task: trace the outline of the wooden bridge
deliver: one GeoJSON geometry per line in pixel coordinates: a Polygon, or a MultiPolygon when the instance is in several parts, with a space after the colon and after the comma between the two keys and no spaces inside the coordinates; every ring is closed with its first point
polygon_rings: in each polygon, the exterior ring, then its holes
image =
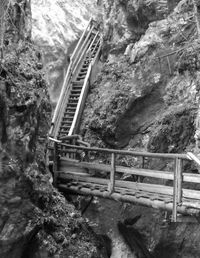
{"type": "Polygon", "coordinates": [[[185,167],[191,167],[191,163],[196,164],[197,168],[200,166],[200,161],[193,153],[181,154],[177,154],[138,152],[90,147],[88,143],[84,142],[78,134],[80,120],[90,83],[95,72],[95,68],[101,48],[101,39],[97,23],[91,20],[83,34],[71,58],[70,63],[57,106],[55,110],[50,131],[50,163],[52,166],[54,177],[54,185],[61,191],[71,194],[90,195],[143,205],[172,212],[172,221],[177,221],[177,213],[183,214],[199,216],[200,210],[200,174],[187,171],[185,167]],[[153,169],[151,165],[152,160],[160,160],[164,165],[168,164],[173,168],[169,171],[153,169]],[[130,161],[131,165],[124,164],[123,160],[130,161]]]}

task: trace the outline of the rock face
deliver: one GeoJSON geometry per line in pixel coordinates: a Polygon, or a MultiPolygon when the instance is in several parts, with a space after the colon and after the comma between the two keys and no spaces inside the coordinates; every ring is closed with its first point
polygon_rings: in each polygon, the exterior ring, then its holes
{"type": "Polygon", "coordinates": [[[99,251],[97,238],[90,230],[73,205],[69,204],[66,200],[52,185],[52,177],[45,165],[45,159],[47,140],[51,111],[50,101],[46,83],[43,75],[41,54],[37,48],[29,41],[30,35],[30,26],[26,31],[26,35],[20,34],[27,26],[26,22],[30,19],[30,10],[28,6],[29,1],[23,0],[10,6],[8,10],[5,5],[5,23],[3,57],[0,63],[0,180],[0,258],[14,258],[81,257],[107,257],[99,251]],[[9,19],[6,18],[8,14],[9,19]]]}
{"type": "Polygon", "coordinates": [[[33,25],[32,36],[35,43],[40,46],[40,48],[43,52],[44,61],[47,78],[49,84],[51,100],[54,102],[57,101],[66,71],[68,65],[67,56],[69,56],[75,47],[76,43],[91,17],[96,17],[97,13],[97,8],[96,1],[88,0],[87,1],[81,0],[75,1],[67,0],[58,0],[54,1],[48,0],[32,0],[32,7],[33,25]]]}
{"type": "MultiPolygon", "coordinates": [[[[195,151],[195,131],[200,128],[199,111],[199,83],[200,67],[199,42],[194,14],[194,7],[191,1],[184,0],[180,1],[155,1],[151,0],[135,1],[110,1],[103,0],[102,4],[104,11],[103,19],[104,33],[103,59],[102,70],[97,80],[91,87],[83,117],[81,131],[85,140],[96,146],[119,148],[125,148],[131,150],[172,153],[179,152],[195,151]]],[[[160,211],[142,207],[137,208],[132,206],[134,216],[142,214],[142,219],[137,225],[137,229],[145,235],[149,242],[147,246],[155,257],[199,257],[200,251],[196,243],[199,236],[199,225],[191,225],[187,223],[174,223],[170,225],[164,225],[166,229],[162,229],[163,215],[160,211]]],[[[163,160],[160,164],[152,163],[152,167],[157,169],[166,168],[163,160]]],[[[127,159],[127,166],[134,166],[134,159],[127,159]]],[[[126,209],[125,215],[129,214],[126,209]]]]}
{"type": "Polygon", "coordinates": [[[88,102],[82,127],[82,133],[86,139],[94,139],[94,143],[116,147],[143,148],[153,151],[168,152],[184,151],[188,146],[189,150],[194,147],[194,140],[195,128],[194,123],[198,107],[199,91],[199,74],[200,64],[198,51],[199,47],[193,15],[193,5],[183,1],[172,2],[168,1],[147,1],[103,1],[104,13],[104,46],[103,51],[104,59],[107,58],[97,81],[91,88],[91,93],[88,98],[88,102]],[[162,145],[158,144],[162,138],[162,145]],[[187,46],[190,39],[190,47],[187,46]],[[186,122],[187,127],[183,127],[186,122]]]}

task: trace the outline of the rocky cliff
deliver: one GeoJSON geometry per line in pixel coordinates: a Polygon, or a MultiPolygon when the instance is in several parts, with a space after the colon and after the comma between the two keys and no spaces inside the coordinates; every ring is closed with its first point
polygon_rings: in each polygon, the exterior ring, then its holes
{"type": "Polygon", "coordinates": [[[106,257],[99,252],[101,246],[95,236],[75,209],[73,205],[69,204],[66,200],[52,185],[52,177],[45,165],[45,159],[47,139],[51,112],[50,98],[48,92],[47,84],[44,78],[44,73],[42,63],[42,56],[38,48],[33,45],[30,40],[31,36],[31,22],[30,1],[22,0],[17,2],[10,2],[8,6],[4,0],[5,5],[1,6],[1,21],[0,25],[1,37],[0,82],[0,200],[0,257],[4,258],[75,257],[106,257]]]}
{"type": "MultiPolygon", "coordinates": [[[[192,151],[199,153],[199,84],[200,74],[199,37],[198,28],[193,1],[186,0],[178,1],[163,0],[123,1],[103,0],[101,4],[103,9],[104,45],[102,51],[102,70],[95,83],[91,87],[82,121],[81,133],[89,143],[103,147],[122,148],[132,150],[172,153],[192,151]]],[[[163,215],[160,211],[142,207],[130,206],[121,211],[125,216],[129,216],[142,215],[142,219],[136,228],[146,236],[148,249],[152,251],[153,257],[199,257],[200,251],[197,244],[199,236],[199,225],[192,225],[188,223],[166,224],[162,225],[163,215]]],[[[166,164],[162,162],[156,164],[152,162],[152,167],[157,169],[164,168],[166,164]]],[[[125,160],[127,166],[138,161],[125,160]]],[[[198,172],[194,168],[193,172],[198,172]]]]}
{"type": "Polygon", "coordinates": [[[98,11],[96,1],[89,0],[85,1],[81,0],[75,1],[66,0],[68,1],[60,0],[53,1],[49,0],[32,0],[32,9],[33,25],[32,36],[35,43],[40,46],[40,48],[43,53],[43,62],[45,66],[47,81],[48,79],[51,100],[54,102],[57,101],[63,81],[68,65],[68,57],[72,52],[75,46],[75,45],[89,20],[92,16],[96,17],[98,11]]]}
{"type": "Polygon", "coordinates": [[[104,12],[104,41],[103,54],[105,62],[96,84],[92,85],[89,97],[82,128],[82,134],[89,138],[93,135],[97,142],[115,147],[144,148],[152,151],[163,152],[180,152],[194,147],[195,121],[199,100],[199,71],[200,67],[198,50],[199,46],[196,25],[193,10],[193,5],[191,1],[102,1],[104,12]]]}

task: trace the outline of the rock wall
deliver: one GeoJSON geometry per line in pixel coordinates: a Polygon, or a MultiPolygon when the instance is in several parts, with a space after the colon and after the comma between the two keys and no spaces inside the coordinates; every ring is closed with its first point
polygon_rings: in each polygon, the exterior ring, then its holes
{"type": "MultiPolygon", "coordinates": [[[[132,150],[171,153],[181,153],[189,151],[200,153],[195,141],[199,144],[200,131],[199,108],[199,82],[200,68],[199,41],[194,13],[194,7],[192,1],[158,1],[149,0],[137,1],[119,1],[105,0],[101,1],[104,11],[103,19],[104,33],[104,45],[102,51],[103,59],[102,70],[95,83],[91,87],[83,117],[80,133],[84,136],[85,140],[96,146],[104,147],[121,148],[132,150]]],[[[161,211],[140,206],[125,205],[124,216],[142,215],[141,220],[135,227],[146,236],[148,248],[151,252],[153,257],[199,257],[200,252],[196,244],[199,237],[199,225],[187,223],[187,218],[180,218],[186,222],[168,224],[164,219],[164,215],[161,211]],[[133,213],[128,215],[129,207],[133,213]]],[[[148,163],[148,168],[172,170],[172,164],[153,160],[148,163]]],[[[128,159],[123,161],[129,167],[136,165],[139,159],[128,159]]],[[[184,165],[185,171],[197,172],[197,168],[190,168],[184,165]]],[[[143,182],[151,182],[149,178],[144,178],[143,182]]],[[[112,207],[112,211],[119,211],[119,208],[112,207]]],[[[103,209],[106,204],[102,204],[103,209]]]]}
{"type": "Polygon", "coordinates": [[[187,148],[194,149],[195,120],[199,101],[199,61],[197,33],[193,12],[193,5],[188,1],[165,1],[143,1],[101,1],[104,8],[104,41],[103,54],[105,62],[103,65],[102,72],[94,85],[92,85],[85,112],[81,133],[85,135],[85,139],[93,139],[93,143],[103,145],[141,149],[146,149],[159,152],[182,152],[187,148]],[[154,146],[162,137],[164,146],[154,146]],[[183,127],[186,122],[188,127],[183,127]]]}
{"type": "Polygon", "coordinates": [[[33,24],[32,37],[35,43],[39,46],[43,53],[44,62],[46,74],[49,85],[51,101],[56,102],[58,98],[63,81],[68,65],[68,61],[67,57],[71,54],[81,34],[85,28],[90,18],[96,16],[98,12],[96,1],[89,0],[85,1],[81,0],[76,1],[64,0],[58,0],[54,1],[48,0],[32,0],[32,8],[33,24]]]}
{"type": "Polygon", "coordinates": [[[0,258],[16,258],[79,257],[106,257],[102,247],[97,238],[81,217],[72,204],[68,203],[64,197],[52,186],[52,177],[46,166],[45,162],[47,142],[47,136],[49,128],[51,112],[50,100],[47,87],[47,83],[44,79],[41,54],[38,49],[29,41],[30,37],[30,26],[26,31],[27,21],[31,21],[29,1],[21,0],[7,8],[5,5],[4,19],[5,31],[4,29],[3,57],[0,61],[0,175],[0,258]],[[23,36],[22,31],[28,32],[23,36]]]}

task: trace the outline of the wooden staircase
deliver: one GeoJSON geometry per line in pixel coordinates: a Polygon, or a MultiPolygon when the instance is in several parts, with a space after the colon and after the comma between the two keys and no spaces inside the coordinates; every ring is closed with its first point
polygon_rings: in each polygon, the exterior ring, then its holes
{"type": "Polygon", "coordinates": [[[50,131],[50,137],[60,139],[67,135],[71,135],[77,133],[79,127],[80,119],[82,113],[86,98],[90,82],[92,70],[95,66],[98,59],[101,47],[101,39],[100,34],[98,29],[98,25],[94,20],[90,20],[88,25],[81,37],[73,54],[71,58],[66,77],[65,78],[60,96],[60,97],[55,110],[50,131]]]}

